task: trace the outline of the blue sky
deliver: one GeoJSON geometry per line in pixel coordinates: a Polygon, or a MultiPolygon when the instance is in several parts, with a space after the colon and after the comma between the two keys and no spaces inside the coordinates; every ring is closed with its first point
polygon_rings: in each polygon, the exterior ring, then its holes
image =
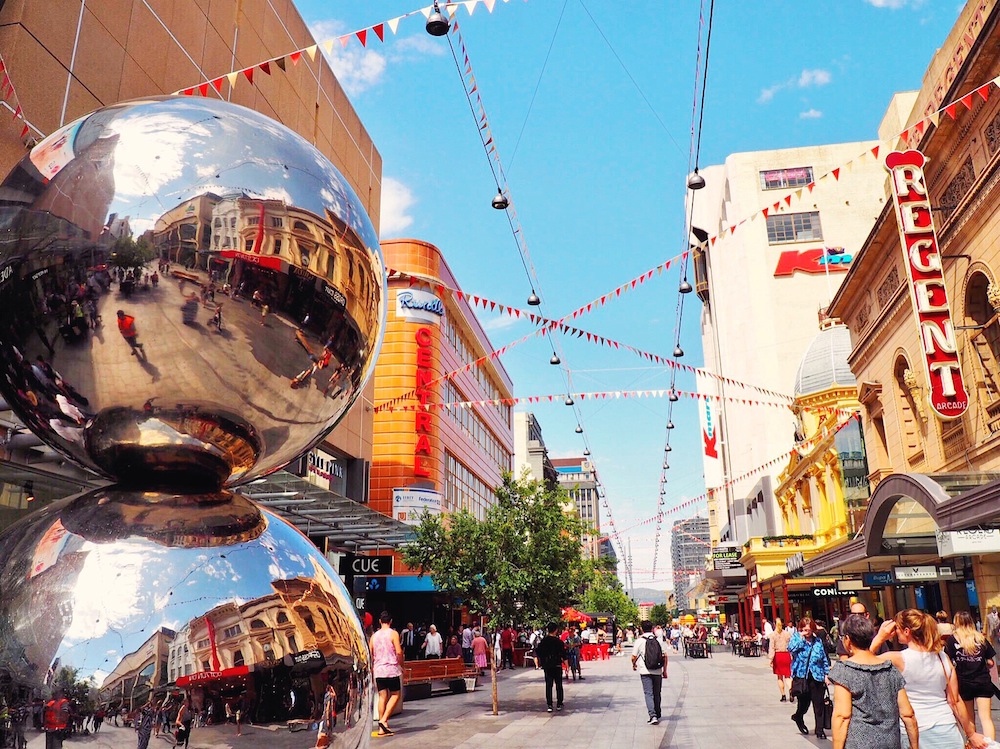
{"type": "MultiPolygon", "coordinates": [[[[708,4],[639,1],[611,5],[590,0],[498,0],[491,15],[481,3],[470,18],[463,7],[456,14],[537,276],[545,315],[556,319],[687,248],[683,203],[690,148],[699,13],[708,14],[708,4]]],[[[729,153],[872,139],[892,92],[918,88],[934,50],[944,41],[961,8],[954,0],[846,0],[842,2],[716,3],[699,163],[720,164],[729,153]]],[[[334,46],[332,63],[384,160],[382,237],[417,237],[441,247],[465,290],[524,310],[530,289],[505,215],[489,207],[496,186],[446,40],[425,34],[421,16],[402,19],[394,37],[387,28],[385,44],[334,46]]],[[[580,416],[618,528],[655,515],[668,404],[665,399],[578,401],[580,416]]],[[[549,365],[551,350],[543,339],[514,348],[503,358],[519,397],[565,392],[567,365],[575,392],[667,388],[670,372],[631,355],[575,340],[562,340],[564,368],[549,365]]],[[[664,356],[672,353],[678,276],[674,268],[576,322],[578,326],[664,356]]],[[[320,41],[416,11],[420,3],[399,1],[344,3],[298,0],[296,4],[320,41]]],[[[675,409],[667,509],[704,492],[697,416],[693,405],[682,400],[675,409]]],[[[572,410],[560,402],[533,407],[553,456],[580,455],[584,447],[572,410]]],[[[630,531],[635,584],[670,588],[668,541],[663,537],[653,580],[653,525],[630,531]]],[[[701,365],[698,300],[692,294],[686,302],[681,338],[686,364],[701,365]]],[[[481,317],[497,347],[523,336],[530,328],[483,312],[481,317]]],[[[693,391],[694,376],[681,375],[677,387],[693,391]]],[[[664,537],[670,521],[693,514],[690,510],[667,516],[664,537]]]]}

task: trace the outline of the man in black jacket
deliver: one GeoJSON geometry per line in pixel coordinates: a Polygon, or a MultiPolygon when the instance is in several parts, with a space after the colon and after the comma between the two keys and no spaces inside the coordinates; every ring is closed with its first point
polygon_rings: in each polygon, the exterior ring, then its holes
{"type": "Polygon", "coordinates": [[[545,678],[547,711],[551,713],[553,709],[552,694],[554,682],[556,689],[556,710],[562,710],[564,698],[562,675],[562,663],[565,658],[565,649],[564,644],[558,636],[560,625],[556,623],[550,623],[547,628],[548,633],[541,641],[536,650],[537,658],[544,671],[545,678]]]}

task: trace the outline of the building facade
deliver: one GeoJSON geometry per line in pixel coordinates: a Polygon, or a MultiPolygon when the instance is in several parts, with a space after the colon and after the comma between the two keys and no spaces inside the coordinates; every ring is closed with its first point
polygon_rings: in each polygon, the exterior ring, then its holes
{"type": "Polygon", "coordinates": [[[610,551],[614,556],[611,544],[601,544],[600,492],[604,490],[600,488],[595,465],[585,457],[575,458],[558,458],[551,460],[556,471],[559,486],[565,489],[584,528],[582,539],[583,552],[586,558],[596,559],[610,551]]]}
{"type": "Polygon", "coordinates": [[[532,412],[515,412],[513,416],[514,448],[514,475],[519,477],[526,472],[531,479],[542,482],[552,489],[557,485],[557,472],[549,456],[542,434],[541,426],[532,412]]]}
{"type": "Polygon", "coordinates": [[[688,594],[697,584],[704,570],[710,546],[708,517],[694,517],[674,522],[671,528],[670,542],[674,598],[682,608],[693,608],[689,603],[688,594]]]}
{"type": "Polygon", "coordinates": [[[1000,64],[1000,11],[995,0],[968,3],[945,42],[930,63],[919,92],[906,101],[905,123],[924,123],[904,142],[895,123],[882,123],[884,175],[875,180],[883,190],[883,208],[830,309],[850,328],[852,344],[849,363],[857,380],[872,493],[861,536],[806,563],[805,573],[880,574],[886,585],[863,594],[886,615],[909,605],[930,610],[969,610],[984,617],[987,606],[1000,605],[1000,543],[996,502],[1000,467],[998,361],[1000,334],[1000,249],[1000,101],[992,81],[1000,64]]]}
{"type": "MultiPolygon", "coordinates": [[[[403,238],[382,243],[387,267],[404,275],[390,276],[386,333],[374,375],[376,403],[395,405],[378,409],[373,422],[374,456],[371,475],[370,507],[409,525],[417,524],[423,511],[441,514],[465,509],[481,520],[495,501],[494,494],[505,472],[513,470],[514,437],[511,402],[513,385],[469,303],[444,289],[461,289],[440,250],[427,242],[403,238]],[[469,401],[490,401],[484,405],[469,405],[469,401]],[[441,408],[448,403],[467,405],[441,408]]],[[[429,577],[421,578],[406,572],[387,578],[384,590],[368,593],[369,609],[376,612],[381,601],[420,620],[433,621],[441,612],[428,608],[433,588],[429,577]]]]}

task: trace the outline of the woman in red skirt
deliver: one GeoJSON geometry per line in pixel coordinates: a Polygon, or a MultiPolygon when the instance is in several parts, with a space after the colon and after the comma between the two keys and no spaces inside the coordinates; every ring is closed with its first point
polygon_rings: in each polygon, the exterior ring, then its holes
{"type": "Polygon", "coordinates": [[[769,643],[768,654],[773,672],[777,678],[780,694],[780,702],[789,701],[785,691],[790,691],[791,671],[791,659],[788,649],[789,642],[791,638],[791,630],[785,629],[780,618],[776,618],[773,632],[768,635],[769,643]]]}

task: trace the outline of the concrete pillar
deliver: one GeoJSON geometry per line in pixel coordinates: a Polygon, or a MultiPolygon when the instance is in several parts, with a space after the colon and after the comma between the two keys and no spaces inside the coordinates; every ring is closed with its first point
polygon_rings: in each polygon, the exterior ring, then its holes
{"type": "Polygon", "coordinates": [[[991,554],[972,557],[973,572],[979,603],[979,609],[985,621],[985,614],[993,606],[1000,606],[1000,554],[991,554]]]}

